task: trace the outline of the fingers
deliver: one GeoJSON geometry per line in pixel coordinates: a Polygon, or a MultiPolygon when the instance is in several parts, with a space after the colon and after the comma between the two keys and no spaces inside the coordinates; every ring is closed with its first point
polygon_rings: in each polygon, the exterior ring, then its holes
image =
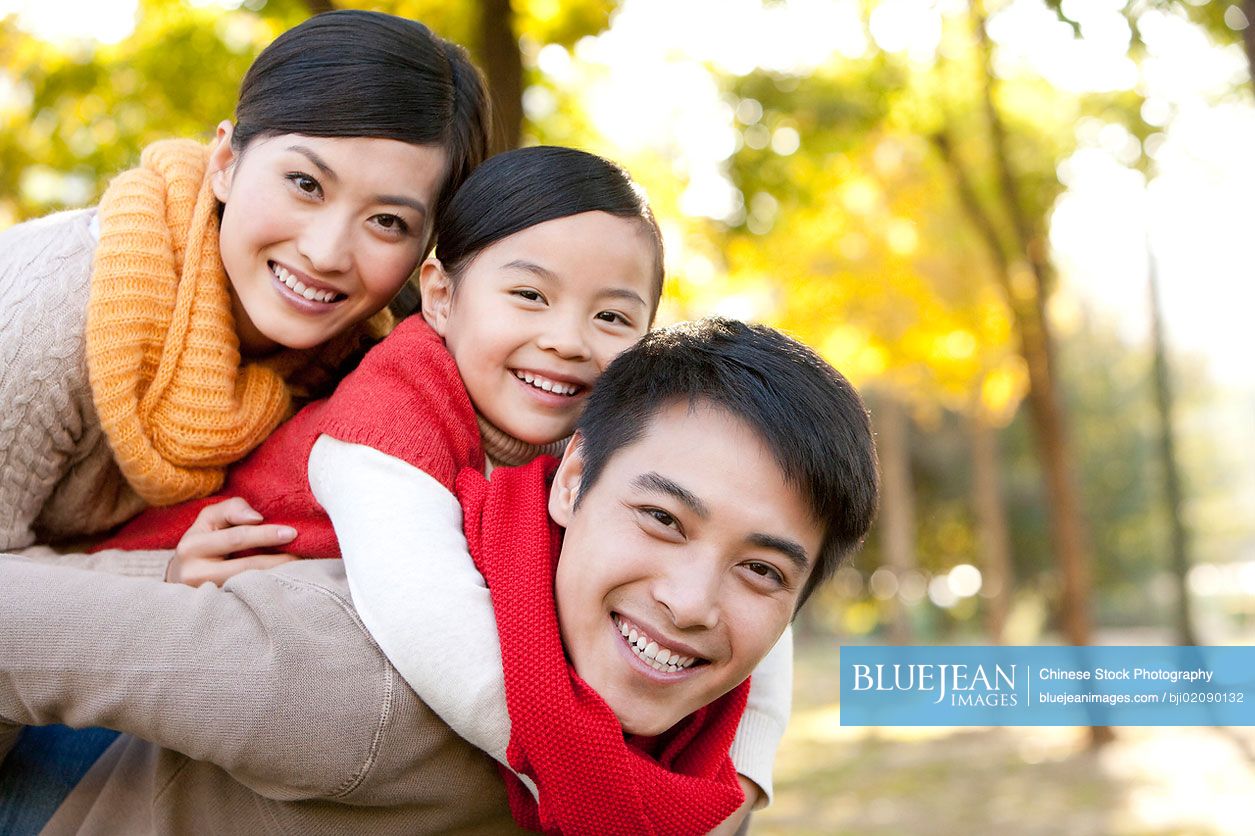
{"type": "Polygon", "coordinates": [[[250,569],[268,569],[297,558],[287,554],[267,554],[245,558],[229,559],[231,554],[251,550],[269,550],[286,545],[296,538],[298,531],[287,525],[262,524],[263,517],[242,498],[233,498],[204,507],[181,539],[167,568],[166,580],[193,585],[211,582],[220,585],[232,576],[250,569]]]}
{"type": "Polygon", "coordinates": [[[267,549],[284,545],[292,541],[298,533],[291,526],[235,524],[229,527],[206,530],[197,530],[196,526],[191,527],[179,543],[178,551],[190,558],[224,557],[237,552],[252,549],[267,549]]]}
{"type": "Polygon", "coordinates": [[[250,506],[244,498],[235,497],[204,507],[188,531],[204,532],[218,530],[239,525],[254,525],[262,521],[262,515],[250,506]]]}

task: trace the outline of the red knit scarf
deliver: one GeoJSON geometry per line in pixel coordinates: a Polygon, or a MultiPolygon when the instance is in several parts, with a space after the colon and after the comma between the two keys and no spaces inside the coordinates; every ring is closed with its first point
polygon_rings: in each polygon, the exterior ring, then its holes
{"type": "Polygon", "coordinates": [[[500,638],[511,732],[507,755],[512,769],[533,779],[539,790],[539,805],[515,775],[504,769],[512,813],[519,826],[553,833],[640,836],[644,834],[704,834],[733,813],[745,800],[728,753],[748,695],[748,682],[694,713],[658,738],[626,738],[611,708],[578,676],[565,657],[557,621],[553,585],[561,533],[547,515],[548,485],[557,461],[547,456],[522,467],[496,469],[490,482],[474,469],[463,469],[456,482],[470,552],[490,589],[500,638]]]}

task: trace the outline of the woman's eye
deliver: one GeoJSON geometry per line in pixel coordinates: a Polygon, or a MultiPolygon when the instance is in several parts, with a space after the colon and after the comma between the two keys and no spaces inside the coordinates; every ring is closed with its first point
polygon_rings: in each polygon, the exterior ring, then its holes
{"type": "Polygon", "coordinates": [[[317,196],[321,194],[321,187],[317,180],[305,174],[298,172],[293,172],[285,176],[298,190],[304,194],[312,196],[317,196]]]}
{"type": "Polygon", "coordinates": [[[530,302],[536,302],[543,301],[543,296],[537,291],[529,289],[519,289],[513,292],[518,296],[530,302]]]}
{"type": "Polygon", "coordinates": [[[407,233],[409,229],[408,225],[401,217],[390,214],[382,214],[375,217],[375,222],[382,228],[389,231],[394,231],[403,234],[407,233]]]}

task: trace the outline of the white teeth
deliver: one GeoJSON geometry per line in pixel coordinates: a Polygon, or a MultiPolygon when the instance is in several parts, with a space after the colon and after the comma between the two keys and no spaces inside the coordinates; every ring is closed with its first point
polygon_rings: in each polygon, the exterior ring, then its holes
{"type": "Polygon", "coordinates": [[[657,670],[674,673],[689,667],[695,662],[695,657],[683,656],[660,645],[616,615],[614,619],[620,632],[633,650],[643,661],[657,670]]]}
{"type": "Polygon", "coordinates": [[[550,380],[526,371],[515,371],[515,376],[520,380],[544,391],[567,396],[575,394],[580,387],[573,385],[550,380]]]}
{"type": "Polygon", "coordinates": [[[324,291],[309,287],[297,279],[284,268],[277,264],[271,264],[273,274],[296,294],[301,296],[308,300],[326,303],[334,301],[338,295],[335,291],[324,291]]]}

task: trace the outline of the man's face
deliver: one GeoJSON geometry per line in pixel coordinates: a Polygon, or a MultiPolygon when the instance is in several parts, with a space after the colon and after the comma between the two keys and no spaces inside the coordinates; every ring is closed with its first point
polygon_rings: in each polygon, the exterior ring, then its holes
{"type": "Polygon", "coordinates": [[[700,403],[694,408],[679,403],[660,409],[638,441],[613,453],[594,486],[574,506],[584,465],[579,435],[569,448],[556,476],[550,500],[551,517],[566,529],[556,576],[556,600],[563,643],[578,674],[606,700],[628,733],[656,735],[741,683],[776,642],[788,623],[819,552],[824,532],[799,491],[787,481],[768,448],[750,426],[720,409],[700,403]]]}

